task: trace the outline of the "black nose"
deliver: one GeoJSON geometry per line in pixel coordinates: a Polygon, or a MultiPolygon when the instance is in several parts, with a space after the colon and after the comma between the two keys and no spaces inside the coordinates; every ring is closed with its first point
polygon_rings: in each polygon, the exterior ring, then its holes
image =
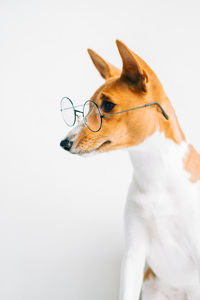
{"type": "Polygon", "coordinates": [[[64,150],[69,151],[71,149],[73,142],[67,139],[63,140],[60,142],[60,145],[64,150]]]}

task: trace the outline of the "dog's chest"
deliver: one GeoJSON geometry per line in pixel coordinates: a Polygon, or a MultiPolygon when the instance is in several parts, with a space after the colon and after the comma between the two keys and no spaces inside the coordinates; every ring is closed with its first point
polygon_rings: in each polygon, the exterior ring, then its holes
{"type": "MultiPolygon", "coordinates": [[[[146,230],[148,247],[147,258],[148,263],[157,275],[171,286],[191,284],[197,283],[198,275],[195,264],[195,249],[191,241],[195,241],[198,234],[197,230],[199,222],[199,204],[200,200],[197,185],[189,182],[188,176],[183,167],[183,158],[185,150],[166,142],[164,146],[168,147],[167,153],[161,154],[155,151],[148,156],[143,152],[134,153],[133,162],[136,167],[133,181],[130,187],[128,201],[132,207],[132,216],[130,212],[127,215],[128,219],[135,216],[139,217],[146,230]]],[[[167,148],[162,148],[162,144],[158,151],[165,151],[167,148]]]]}
{"type": "Polygon", "coordinates": [[[144,226],[147,234],[147,262],[158,276],[164,281],[172,286],[192,284],[198,282],[198,275],[195,262],[196,258],[196,250],[192,241],[196,240],[198,234],[199,222],[199,214],[198,199],[194,190],[187,187],[186,189],[183,188],[173,194],[166,190],[161,193],[150,193],[146,195],[138,193],[135,193],[134,198],[135,199],[133,217],[137,214],[144,226]],[[194,205],[190,205],[192,200],[194,205]]]}
{"type": "Polygon", "coordinates": [[[191,242],[195,239],[193,228],[196,227],[195,221],[196,217],[195,211],[192,208],[188,207],[186,202],[185,205],[173,205],[171,201],[179,201],[172,197],[168,199],[167,195],[165,199],[172,205],[162,206],[162,205],[155,206],[154,211],[149,211],[149,215],[144,215],[144,222],[147,232],[149,243],[147,260],[149,264],[161,278],[171,285],[195,283],[198,274],[194,272],[195,266],[195,254],[191,242]]]}

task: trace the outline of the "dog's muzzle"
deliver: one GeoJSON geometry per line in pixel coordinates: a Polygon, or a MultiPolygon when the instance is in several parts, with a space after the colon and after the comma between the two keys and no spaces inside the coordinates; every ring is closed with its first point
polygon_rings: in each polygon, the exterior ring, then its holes
{"type": "Polygon", "coordinates": [[[71,148],[73,144],[73,142],[68,139],[67,137],[66,139],[61,141],[60,144],[60,145],[64,150],[69,151],[70,151],[71,148]]]}

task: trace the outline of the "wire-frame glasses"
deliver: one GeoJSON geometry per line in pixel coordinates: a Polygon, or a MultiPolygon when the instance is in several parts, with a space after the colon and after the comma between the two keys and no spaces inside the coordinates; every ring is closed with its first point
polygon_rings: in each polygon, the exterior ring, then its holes
{"type": "Polygon", "coordinates": [[[162,107],[158,102],[152,102],[139,106],[125,110],[109,114],[104,115],[99,107],[95,102],[91,100],[87,100],[83,105],[80,105],[74,106],[73,102],[67,97],[63,97],[61,100],[60,105],[60,110],[62,114],[65,123],[70,127],[74,126],[78,117],[79,121],[80,119],[80,115],[78,114],[81,114],[84,123],[88,128],[90,130],[94,132],[98,132],[102,127],[103,119],[107,117],[113,116],[118,114],[138,109],[147,107],[153,105],[157,105],[160,109],[162,113],[166,120],[168,120],[168,116],[162,107]],[[82,106],[82,110],[78,109],[82,106]]]}

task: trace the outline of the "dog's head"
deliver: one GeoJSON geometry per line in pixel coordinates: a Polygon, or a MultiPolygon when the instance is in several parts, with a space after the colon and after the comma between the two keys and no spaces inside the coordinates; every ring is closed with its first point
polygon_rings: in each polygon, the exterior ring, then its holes
{"type": "MultiPolygon", "coordinates": [[[[121,71],[101,58],[97,53],[89,49],[88,51],[93,62],[97,69],[105,80],[105,82],[94,94],[91,98],[99,107],[101,111],[104,115],[118,112],[129,109],[156,101],[166,107],[164,100],[166,96],[160,82],[154,73],[146,63],[121,42],[117,41],[118,48],[123,64],[123,69],[121,71]]],[[[104,152],[116,149],[129,147],[140,144],[149,136],[153,134],[161,121],[166,122],[160,110],[157,106],[149,106],[149,107],[122,113],[107,117],[103,119],[102,128],[97,132],[93,132],[86,127],[83,122],[70,131],[66,138],[61,142],[61,146],[72,153],[77,154],[83,154],[95,152],[104,152]]]]}

